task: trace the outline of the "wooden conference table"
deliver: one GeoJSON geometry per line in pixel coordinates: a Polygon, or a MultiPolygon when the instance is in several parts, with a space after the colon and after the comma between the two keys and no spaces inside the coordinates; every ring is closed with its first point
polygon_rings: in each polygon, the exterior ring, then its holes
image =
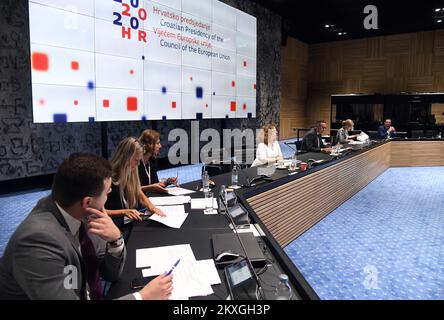
{"type": "MultiPolygon", "coordinates": [[[[264,173],[271,176],[267,181],[259,179],[253,187],[243,187],[236,191],[239,201],[248,211],[252,223],[258,226],[262,232],[260,237],[256,238],[267,259],[267,268],[256,269],[263,286],[265,298],[272,299],[273,293],[272,285],[276,285],[279,273],[286,273],[289,277],[296,299],[318,299],[317,295],[285,253],[282,248],[294,240],[359,191],[389,167],[410,166],[444,166],[444,139],[394,139],[390,141],[375,142],[359,150],[349,152],[338,157],[317,153],[307,153],[298,155],[298,159],[305,162],[309,160],[323,160],[306,171],[290,175],[288,170],[278,170],[274,166],[249,168],[242,170],[239,175],[239,185],[245,185],[247,180],[264,173]]],[[[133,291],[130,287],[131,281],[141,277],[141,271],[135,267],[135,255],[136,249],[190,243],[197,260],[213,258],[211,235],[218,233],[232,233],[227,218],[222,215],[204,215],[202,210],[191,210],[188,203],[185,207],[190,214],[180,229],[172,229],[151,221],[133,224],[127,244],[127,259],[122,278],[112,285],[107,298],[115,298],[133,291]]],[[[226,299],[228,292],[222,268],[218,270],[223,284],[212,286],[215,294],[204,297],[196,297],[196,299],[226,299]]],[[[213,191],[216,196],[221,185],[230,185],[231,174],[227,173],[210,178],[217,184],[213,191]]],[[[200,186],[200,180],[181,186],[196,191],[200,186]]],[[[203,197],[203,193],[197,190],[191,197],[203,197]]]]}

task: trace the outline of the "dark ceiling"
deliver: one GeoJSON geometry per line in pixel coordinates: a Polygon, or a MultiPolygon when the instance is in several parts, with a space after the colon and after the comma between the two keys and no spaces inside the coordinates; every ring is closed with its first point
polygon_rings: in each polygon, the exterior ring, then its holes
{"type": "Polygon", "coordinates": [[[313,0],[309,1],[291,0],[253,0],[283,16],[283,36],[288,35],[308,43],[314,43],[376,36],[439,29],[444,29],[444,10],[436,13],[435,8],[444,8],[444,0],[419,0],[415,1],[385,0],[365,0],[313,0]],[[367,15],[363,13],[365,5],[375,5],[378,10],[378,30],[365,30],[363,23],[364,19],[367,15]],[[333,32],[325,27],[326,24],[334,24],[337,30],[333,32]],[[442,22],[438,24],[439,16],[442,16],[442,22]],[[337,35],[341,31],[347,33],[344,35],[337,35]]]}

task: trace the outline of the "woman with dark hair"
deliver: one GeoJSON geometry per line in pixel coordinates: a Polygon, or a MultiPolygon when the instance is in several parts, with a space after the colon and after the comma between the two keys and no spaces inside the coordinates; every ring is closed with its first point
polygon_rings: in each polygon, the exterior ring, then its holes
{"type": "Polygon", "coordinates": [[[160,140],[160,135],[157,131],[150,129],[145,129],[142,133],[138,140],[143,147],[143,155],[138,168],[139,173],[140,183],[144,192],[151,191],[159,192],[163,193],[167,193],[166,186],[170,184],[177,184],[177,177],[172,177],[160,182],[159,181],[157,173],[157,167],[155,161],[153,161],[159,154],[162,147],[160,140]]]}

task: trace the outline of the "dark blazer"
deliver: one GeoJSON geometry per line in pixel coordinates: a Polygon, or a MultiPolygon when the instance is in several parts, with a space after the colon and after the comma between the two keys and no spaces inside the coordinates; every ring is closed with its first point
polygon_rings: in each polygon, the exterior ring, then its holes
{"type": "Polygon", "coordinates": [[[321,135],[317,133],[317,131],[313,128],[305,134],[302,141],[301,149],[308,152],[320,152],[322,148],[326,147],[324,143],[323,143],[321,135]]]}
{"type": "MultiPolygon", "coordinates": [[[[383,124],[378,127],[378,138],[381,139],[386,139],[388,136],[388,130],[383,124]]],[[[391,138],[395,137],[395,133],[393,132],[391,132],[390,135],[391,138]]]]}
{"type": "MultiPolygon", "coordinates": [[[[10,239],[3,256],[0,260],[0,299],[53,299],[69,300],[86,299],[86,266],[79,251],[79,242],[72,234],[66,222],[61,213],[50,196],[40,200],[36,206],[28,216],[20,225],[10,239]]],[[[125,261],[126,253],[125,248],[120,257],[116,257],[107,252],[105,241],[94,235],[89,235],[95,247],[100,267],[101,278],[108,281],[115,281],[120,277],[125,261]]],[[[121,299],[134,299],[134,295],[127,295],[121,299]]]]}

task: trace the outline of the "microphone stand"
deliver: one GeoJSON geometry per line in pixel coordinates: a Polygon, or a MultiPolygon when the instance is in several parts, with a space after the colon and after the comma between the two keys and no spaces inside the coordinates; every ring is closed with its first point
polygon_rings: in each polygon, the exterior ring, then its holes
{"type": "Polygon", "coordinates": [[[238,232],[237,227],[234,221],[229,212],[228,206],[226,202],[226,198],[224,194],[223,198],[221,195],[219,196],[221,199],[226,212],[226,214],[229,220],[232,225],[239,242],[245,255],[245,257],[248,263],[250,268],[252,271],[257,284],[258,290],[260,297],[259,301],[260,300],[264,300],[263,294],[262,293],[262,289],[260,283],[259,278],[255,271],[242,240],[238,232]]]}
{"type": "Polygon", "coordinates": [[[297,149],[292,147],[292,146],[289,145],[292,144],[296,145],[296,142],[291,143],[285,142],[284,143],[284,144],[291,148],[296,154],[297,150],[297,149]]]}

